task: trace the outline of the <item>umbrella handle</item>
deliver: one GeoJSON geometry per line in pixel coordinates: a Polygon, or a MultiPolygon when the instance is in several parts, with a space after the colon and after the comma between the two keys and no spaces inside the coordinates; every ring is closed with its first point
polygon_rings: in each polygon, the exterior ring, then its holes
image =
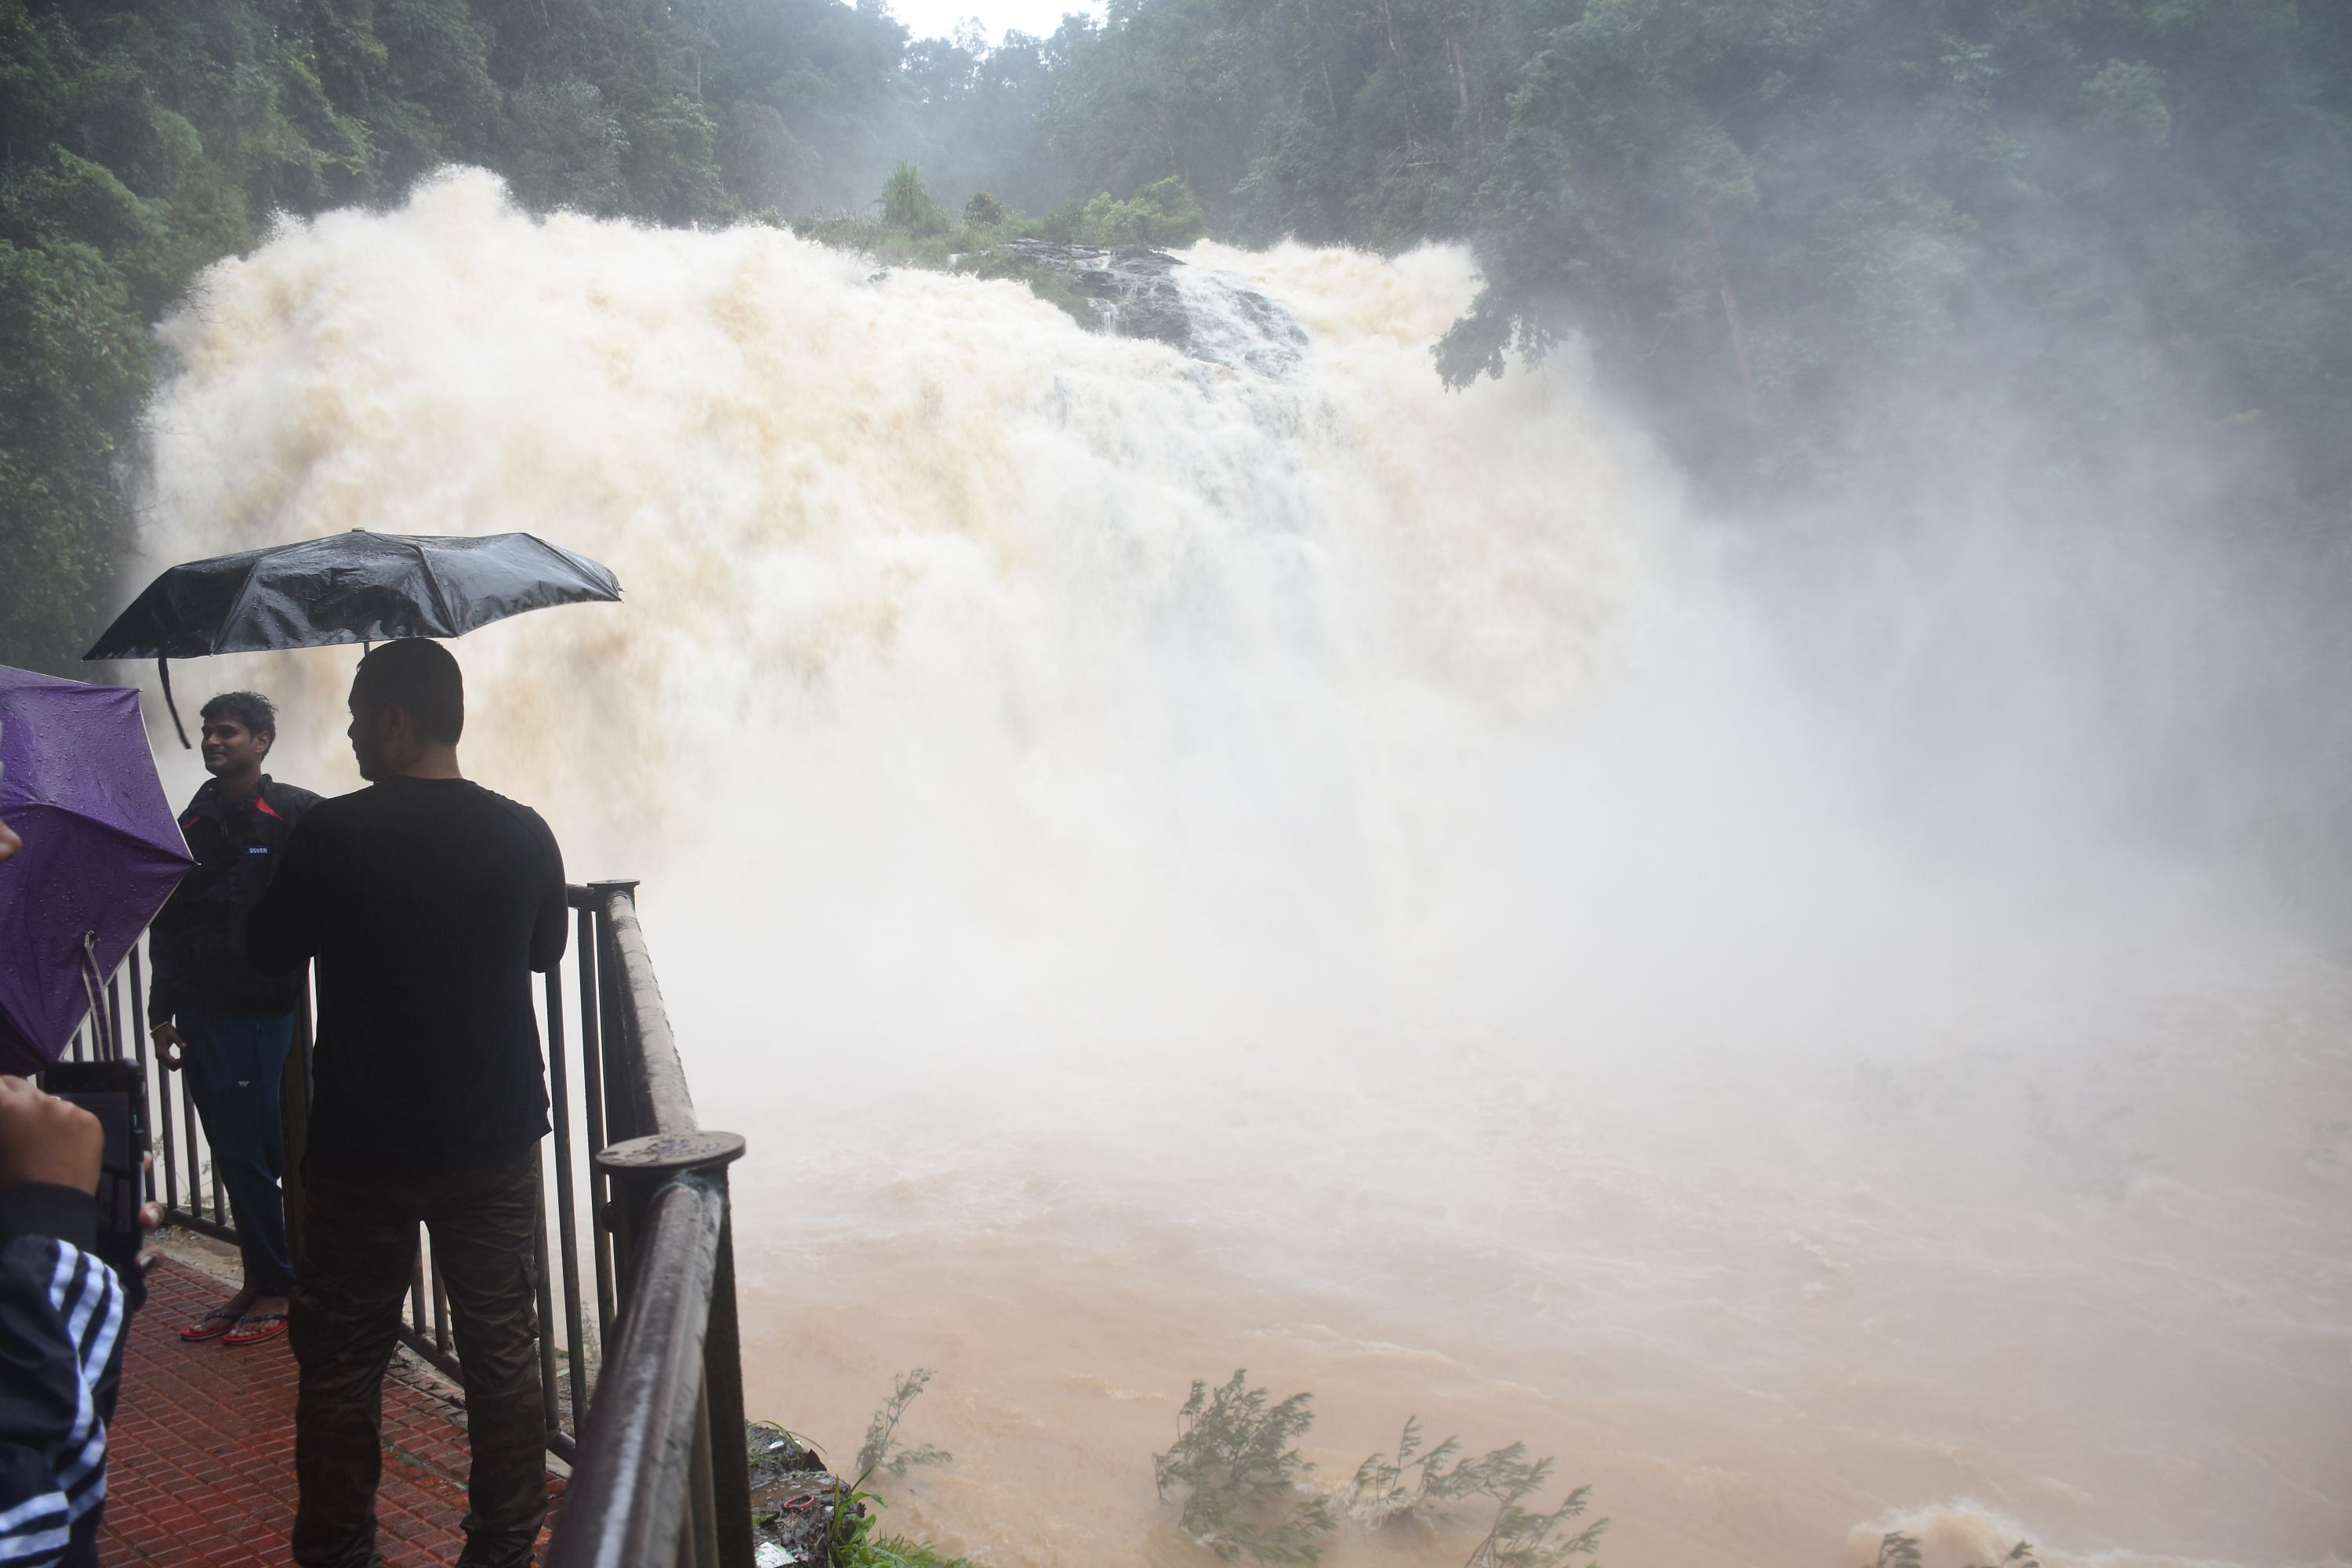
{"type": "Polygon", "coordinates": [[[163,695],[178,737],[184,750],[193,750],[177,712],[172,691],[168,669],[168,658],[158,658],[158,666],[163,695]]]}
{"type": "Polygon", "coordinates": [[[84,932],[81,979],[89,1006],[89,1026],[100,1060],[119,1060],[119,1042],[114,1041],[100,1003],[105,983],[96,956],[96,934],[95,931],[84,932]]]}

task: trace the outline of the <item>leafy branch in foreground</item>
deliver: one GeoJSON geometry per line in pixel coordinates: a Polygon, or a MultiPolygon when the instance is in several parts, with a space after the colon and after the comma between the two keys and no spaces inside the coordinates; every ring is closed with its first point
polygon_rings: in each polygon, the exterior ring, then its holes
{"type": "Polygon", "coordinates": [[[896,1435],[908,1409],[934,1376],[933,1369],[919,1368],[898,1376],[891,1394],[872,1417],[856,1459],[856,1478],[836,1494],[826,1528],[826,1557],[831,1568],[929,1568],[930,1564],[953,1563],[900,1538],[875,1536],[877,1510],[884,1500],[864,1488],[877,1470],[901,1476],[916,1465],[947,1463],[952,1455],[928,1444],[907,1449],[896,1435]]]}
{"type": "Polygon", "coordinates": [[[910,1449],[900,1445],[895,1434],[909,1405],[924,1391],[934,1373],[933,1369],[919,1368],[898,1376],[892,1394],[872,1417],[856,1461],[858,1473],[855,1486],[859,1486],[878,1469],[900,1477],[916,1465],[950,1463],[953,1455],[926,1443],[910,1449]]]}
{"type": "Polygon", "coordinates": [[[1518,1443],[1479,1458],[1461,1458],[1446,1463],[1461,1447],[1457,1437],[1450,1436],[1424,1452],[1417,1415],[1407,1418],[1394,1456],[1377,1452],[1361,1462],[1350,1484],[1348,1512],[1372,1530],[1401,1515],[1421,1512],[1483,1492],[1494,1491],[1512,1481],[1525,1448],[1518,1443]]]}
{"type": "Polygon", "coordinates": [[[982,1568],[968,1558],[944,1556],[937,1550],[902,1537],[889,1536],[860,1540],[853,1552],[838,1561],[835,1568],[982,1568]]]}
{"type": "Polygon", "coordinates": [[[1549,1457],[1530,1461],[1521,1442],[1475,1457],[1459,1456],[1459,1439],[1452,1436],[1423,1451],[1418,1417],[1407,1417],[1395,1454],[1374,1453],[1360,1464],[1349,1487],[1349,1511],[1373,1530],[1399,1516],[1428,1513],[1481,1495],[1495,1500],[1496,1519],[1468,1561],[1468,1568],[1559,1568],[1576,1555],[1590,1555],[1608,1522],[1605,1519],[1570,1534],[1558,1534],[1588,1508],[1589,1489],[1580,1487],[1552,1513],[1532,1512],[1519,1504],[1540,1488],[1549,1479],[1555,1460],[1549,1457]]]}
{"type": "MultiPolygon", "coordinates": [[[[1604,1518],[1571,1533],[1561,1534],[1589,1506],[1590,1487],[1577,1488],[1558,1508],[1546,1514],[1521,1508],[1516,1497],[1503,1500],[1488,1534],[1470,1554],[1465,1568],[1562,1568],[1572,1557],[1591,1555],[1609,1521],[1604,1518]]],[[[1538,1472],[1549,1473],[1549,1458],[1534,1467],[1538,1472]]],[[[1539,1473],[1528,1488],[1529,1491],[1543,1479],[1539,1473]]]]}
{"type": "Polygon", "coordinates": [[[1179,1418],[1180,1435],[1168,1452],[1154,1456],[1155,1484],[1163,1501],[1175,1488],[1185,1494],[1178,1526],[1224,1562],[1245,1553],[1264,1563],[1312,1563],[1319,1554],[1318,1538],[1337,1528],[1330,1502],[1322,1497],[1300,1496],[1297,1484],[1313,1468],[1292,1445],[1312,1425],[1311,1395],[1303,1392],[1274,1404],[1266,1389],[1248,1387],[1245,1370],[1237,1370],[1227,1383],[1212,1393],[1206,1382],[1195,1380],[1179,1418]]]}
{"type": "MultiPolygon", "coordinates": [[[[1889,1532],[1882,1537],[1874,1568],[1921,1568],[1922,1553],[1917,1539],[1903,1532],[1889,1532]]],[[[2042,1568],[2041,1562],[2028,1542],[2021,1539],[1994,1568],[2042,1568]]],[[[1970,1565],[1970,1568],[1984,1568],[1984,1565],[1970,1565]]]]}

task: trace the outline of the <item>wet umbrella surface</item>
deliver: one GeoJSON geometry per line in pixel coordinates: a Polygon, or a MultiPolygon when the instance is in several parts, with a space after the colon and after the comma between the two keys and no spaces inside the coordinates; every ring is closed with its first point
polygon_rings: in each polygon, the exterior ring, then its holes
{"type": "Polygon", "coordinates": [[[0,867],[0,1072],[28,1073],[53,1060],[85,1017],[94,991],[121,962],[192,862],[155,767],[133,689],[72,682],[0,666],[0,816],[24,838],[23,850],[0,867]]]}
{"type": "Polygon", "coordinates": [[[89,660],[157,658],[167,703],[171,700],[167,659],[416,637],[451,638],[510,616],[565,604],[619,601],[622,590],[611,571],[595,562],[520,531],[477,537],[396,535],[357,531],[184,563],[166,570],[128,606],[84,657],[89,660]]]}

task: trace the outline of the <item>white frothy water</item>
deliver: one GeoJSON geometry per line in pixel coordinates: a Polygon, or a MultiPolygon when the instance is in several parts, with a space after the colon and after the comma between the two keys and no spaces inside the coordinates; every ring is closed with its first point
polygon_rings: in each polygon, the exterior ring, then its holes
{"type": "MultiPolygon", "coordinates": [[[[339,530],[537,532],[611,563],[629,602],[531,616],[467,637],[469,772],[547,812],[579,877],[634,874],[706,1121],[752,1137],[739,1194],[753,1407],[848,1448],[894,1369],[941,1369],[912,1426],[958,1458],[898,1486],[892,1519],[996,1564],[1191,1563],[1149,1481],[1188,1379],[1234,1368],[1319,1396],[1311,1456],[1341,1479],[1410,1414],[1480,1448],[1523,1437],[1595,1489],[1612,1565],[1866,1563],[1883,1529],[1915,1528],[1941,1568],[2036,1541],[2049,1563],[2336,1563],[2352,1530],[2346,977],[2221,910],[2200,879],[2086,847],[2060,869],[1956,864],[1874,829],[1835,730],[1807,708],[1721,585],[1673,478],[1571,362],[1446,395],[1426,353],[1475,286],[1464,253],[1192,252],[1204,305],[1244,281],[1297,316],[1307,341],[1274,376],[1084,332],[1014,285],[893,272],[762,229],[688,234],[516,214],[488,175],[452,173],[391,214],[333,214],[213,270],[163,332],[180,367],[154,410],[149,548],[157,563],[339,530]]],[[[282,699],[281,775],[327,790],[355,784],[339,738],[348,650],[205,668],[282,699]]],[[[1336,1539],[1333,1563],[1460,1562],[1466,1524],[1336,1539]]]]}

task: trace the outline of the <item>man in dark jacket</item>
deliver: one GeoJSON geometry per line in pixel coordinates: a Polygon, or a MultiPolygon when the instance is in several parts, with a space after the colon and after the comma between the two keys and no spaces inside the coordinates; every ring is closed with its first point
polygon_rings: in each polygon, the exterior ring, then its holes
{"type": "Polygon", "coordinates": [[[268,699],[251,691],[216,695],[202,709],[202,756],[210,778],[181,816],[181,826],[196,862],[152,926],[150,1023],[159,1058],[168,1069],[184,1068],[234,1215],[243,1254],[244,1287],[225,1305],[182,1330],[182,1338],[250,1345],[284,1331],[294,1278],[279,1185],[283,1158],[280,1087],[302,983],[301,973],[265,975],[255,968],[247,953],[246,922],[273,877],[293,829],[320,796],[273,779],[261,770],[276,738],[276,711],[268,699]]]}
{"type": "Polygon", "coordinates": [[[304,1174],[303,1268],[293,1304],[293,1345],[299,1366],[293,1558],[307,1568],[373,1568],[383,1377],[393,1352],[423,1223],[454,1315],[472,1457],[461,1568],[520,1568],[530,1563],[546,1507],[536,1313],[536,1229],[541,1214],[540,1141],[550,1128],[531,977],[561,962],[568,926],[561,852],[538,814],[463,778],[456,752],[464,720],[461,673],[440,644],[414,638],[380,645],[361,662],[351,691],[351,741],[367,788],[319,805],[290,838],[278,874],[249,921],[251,956],[265,972],[289,972],[316,960],[319,1013],[304,1174]]]}

